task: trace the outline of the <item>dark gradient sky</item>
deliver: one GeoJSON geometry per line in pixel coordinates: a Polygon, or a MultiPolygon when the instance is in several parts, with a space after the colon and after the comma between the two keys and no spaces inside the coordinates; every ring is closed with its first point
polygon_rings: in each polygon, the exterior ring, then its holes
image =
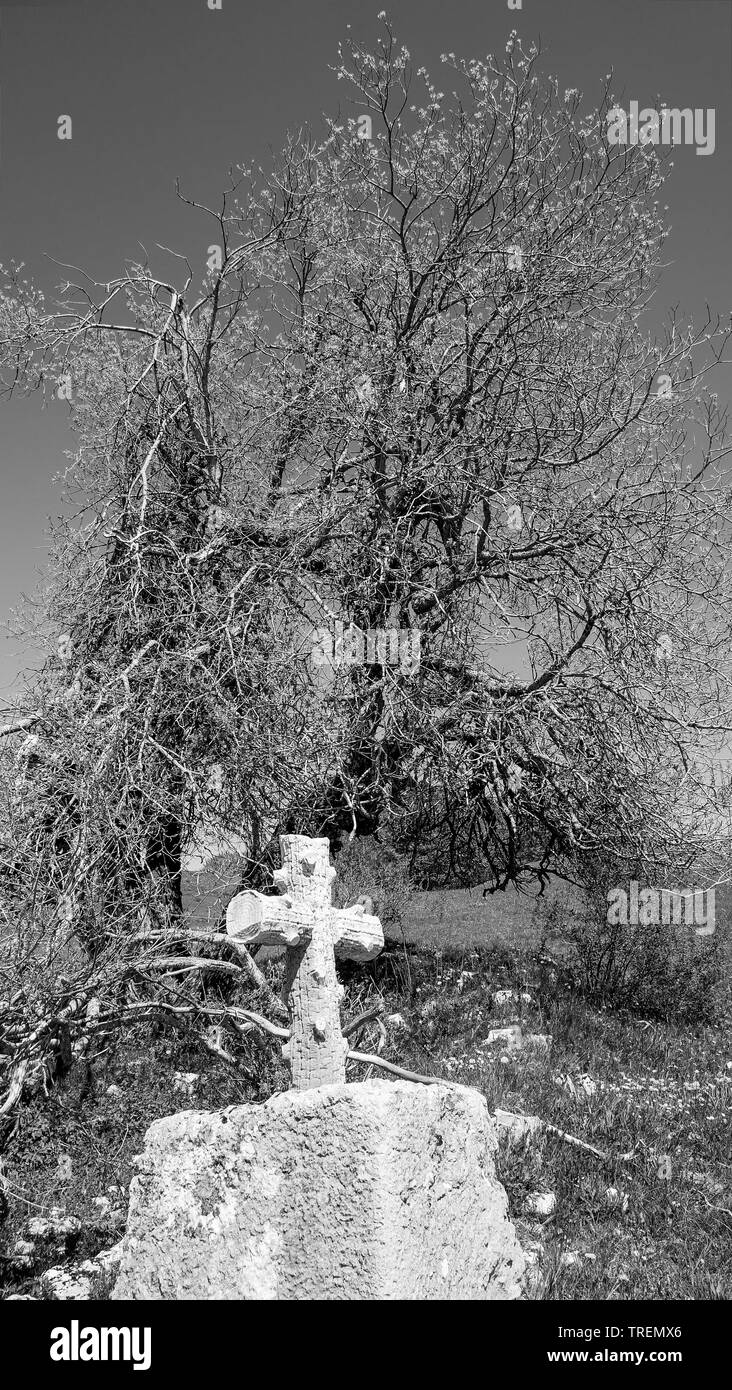
{"type": "MultiPolygon", "coordinates": [[[[216,206],[230,167],[241,162],[265,162],[289,129],[318,122],[322,111],[337,112],[344,92],[329,69],[349,22],[354,36],[375,42],[380,0],[223,0],[222,11],[209,11],[205,0],[60,0],[0,5],[0,260],[24,260],[27,276],[50,295],[64,274],[46,258],[73,263],[105,281],[121,272],[125,258],[139,258],[142,241],[157,272],[171,274],[171,261],[153,248],[158,241],[186,254],[202,271],[211,234],[205,218],[181,206],[173,188],[178,175],[185,193],[216,206]],[[57,118],[72,115],[73,140],[57,140],[57,118]]],[[[659,315],[672,304],[697,319],[708,304],[726,316],[732,308],[732,17],[731,0],[524,0],[522,10],[511,10],[503,0],[394,0],[386,5],[400,41],[439,78],[441,51],[476,57],[503,50],[509,30],[541,43],[543,70],[555,74],[563,86],[580,88],[594,107],[604,74],[615,72],[614,93],[625,103],[715,108],[717,150],[707,158],[680,147],[666,197],[673,231],[666,248],[671,264],[659,293],[659,315]]],[[[61,402],[42,411],[38,398],[0,404],[0,622],[23,592],[33,588],[45,555],[44,526],[60,504],[51,480],[64,466],[64,449],[72,447],[61,402]]],[[[10,641],[0,636],[0,711],[26,658],[10,641]]],[[[728,369],[713,385],[731,399],[728,369]]]]}

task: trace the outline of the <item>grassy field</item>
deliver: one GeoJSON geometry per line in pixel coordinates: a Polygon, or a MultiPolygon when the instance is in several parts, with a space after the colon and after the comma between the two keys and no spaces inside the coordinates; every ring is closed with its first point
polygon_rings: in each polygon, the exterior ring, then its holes
{"type": "MultiPolygon", "coordinates": [[[[723,1013],[713,1025],[684,1026],[592,1005],[581,993],[567,957],[556,970],[546,963],[546,946],[559,960],[562,943],[547,937],[548,919],[559,904],[562,920],[583,902],[557,883],[544,898],[510,892],[484,897],[480,889],[413,894],[406,914],[403,942],[392,941],[371,967],[346,969],[345,1021],[377,1001],[391,1017],[383,1056],[403,1067],[478,1088],[491,1108],[536,1117],[602,1152],[599,1157],[545,1129],[528,1143],[514,1144],[502,1131],[498,1172],[508,1192],[511,1215],[532,1264],[526,1296],[541,1299],[729,1299],[732,1295],[732,1027],[723,1013]],[[491,1028],[518,1023],[524,1037],[551,1039],[504,1052],[485,1041],[491,1028]],[[553,1210],[539,1218],[527,1209],[534,1193],[552,1194],[553,1210]]],[[[214,1060],[180,1022],[133,1030],[89,1065],[77,1063],[66,1078],[29,1102],[5,1157],[9,1200],[0,1206],[0,1292],[39,1295],[43,1270],[62,1261],[71,1267],[113,1244],[123,1229],[129,1183],[150,1122],[178,1110],[261,1102],[290,1083],[276,1043],[241,1040],[234,1067],[214,1060]],[[39,1247],[25,1269],[12,1257],[17,1241],[26,1239],[28,1219],[57,1207],[79,1219],[80,1233],[64,1253],[39,1247]],[[175,1074],[196,1073],[193,1096],[181,1096],[175,1074]],[[113,1188],[114,1221],[100,1217],[100,1200],[113,1188]]],[[[201,874],[186,876],[186,906],[202,931],[217,926],[234,886],[201,874]]],[[[274,987],[280,982],[281,958],[271,954],[259,960],[274,987]]],[[[372,1050],[379,1035],[368,1030],[357,1045],[372,1050]]],[[[729,906],[723,893],[718,915],[726,930],[729,906]]],[[[257,1008],[259,1000],[244,987],[240,1002],[257,1008]]],[[[363,1079],[365,1069],[352,1063],[350,1080],[363,1079]]]]}
{"type": "Polygon", "coordinates": [[[521,1241],[535,1262],[529,1294],[539,1299],[729,1299],[732,1295],[732,1031],[728,1025],[686,1029],[593,1008],[571,992],[535,987],[530,959],[497,959],[495,954],[478,952],[440,966],[425,962],[420,1002],[411,1013],[399,1049],[400,1064],[440,1074],[483,1091],[490,1108],[537,1116],[605,1153],[602,1160],[551,1134],[517,1145],[501,1141],[500,1170],[521,1241]],[[490,1026],[519,1021],[525,1034],[551,1035],[549,1051],[531,1046],[516,1053],[502,1053],[483,1044],[490,1026]],[[527,1197],[534,1192],[553,1193],[557,1203],[552,1214],[541,1220],[526,1214],[527,1197]],[[496,1008],[496,985],[532,995],[530,1002],[496,1008]]]}
{"type": "Polygon", "coordinates": [[[539,896],[537,892],[518,893],[514,888],[484,896],[481,888],[435,891],[415,894],[408,908],[404,926],[406,941],[431,949],[452,950],[504,946],[519,950],[530,950],[538,947],[547,929],[547,918],[551,908],[578,909],[582,895],[555,881],[548,889],[545,896],[539,896]]]}
{"type": "MultiPolygon", "coordinates": [[[[477,1087],[492,1108],[536,1116],[604,1152],[599,1158],[550,1133],[514,1146],[504,1135],[499,1150],[499,1174],[508,1191],[511,1216],[533,1264],[527,1294],[536,1299],[728,1299],[732,1294],[732,1035],[728,1025],[685,1029],[591,1007],[568,986],[566,975],[543,974],[531,952],[462,946],[437,953],[425,947],[390,947],[368,973],[351,973],[343,1013],[350,1018],[376,999],[402,1019],[389,1025],[384,1057],[408,1068],[477,1087]],[[515,1054],[485,1044],[490,1028],[517,1022],[525,1035],[551,1036],[549,1047],[528,1043],[515,1054]],[[556,1208],[542,1219],[528,1214],[526,1201],[536,1192],[553,1194],[556,1208]]],[[[83,1076],[75,1067],[63,1082],[31,1103],[5,1159],[11,1200],[0,1228],[0,1283],[5,1291],[38,1294],[43,1268],[60,1262],[58,1252],[39,1251],[31,1269],[18,1271],[10,1259],[16,1241],[25,1237],[28,1218],[58,1206],[81,1220],[81,1236],[64,1258],[71,1265],[112,1244],[121,1231],[100,1223],[97,1199],[113,1186],[123,1209],[146,1128],[154,1118],[193,1106],[205,1109],[263,1100],[289,1083],[275,1043],[243,1044],[235,1067],[225,1067],[200,1049],[183,1026],[129,1033],[117,1052],[106,1051],[83,1076]],[[197,1073],[194,1096],[184,1098],[176,1091],[175,1072],[197,1073]]],[[[270,958],[265,968],[275,984],[281,963],[270,958]]],[[[365,1068],[351,1063],[351,1080],[363,1079],[365,1068]]],[[[371,1049],[377,1036],[367,1032],[358,1045],[371,1049]]]]}
{"type": "MultiPolygon", "coordinates": [[[[514,889],[483,896],[482,887],[414,893],[407,908],[404,923],[404,935],[408,942],[429,948],[446,950],[504,945],[520,949],[532,949],[540,942],[548,913],[553,906],[576,909],[582,901],[580,893],[555,880],[548,888],[545,896],[539,896],[537,892],[519,893],[514,889]]],[[[183,875],[183,903],[192,926],[210,930],[222,921],[227,903],[237,887],[236,880],[209,869],[183,875]]]]}

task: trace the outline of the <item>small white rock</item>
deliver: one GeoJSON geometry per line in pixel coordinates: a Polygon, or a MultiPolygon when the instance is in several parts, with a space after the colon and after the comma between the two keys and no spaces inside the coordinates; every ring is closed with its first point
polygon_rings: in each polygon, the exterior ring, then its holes
{"type": "Polygon", "coordinates": [[[173,1091],[190,1098],[194,1093],[196,1085],[199,1079],[199,1073],[189,1073],[175,1072],[173,1076],[173,1091]]]}
{"type": "Polygon", "coordinates": [[[28,1223],[28,1233],[33,1239],[59,1241],[73,1235],[80,1233],[82,1227],[78,1217],[64,1217],[60,1208],[53,1208],[49,1218],[31,1218],[28,1223]]]}
{"type": "Polygon", "coordinates": [[[91,1287],[90,1279],[76,1271],[61,1267],[55,1267],[46,1271],[41,1277],[41,1290],[49,1299],[63,1301],[88,1301],[90,1297],[91,1287]]]}
{"type": "Polygon", "coordinates": [[[394,1013],[386,1017],[386,1024],[396,1029],[403,1029],[407,1027],[407,1025],[401,1013],[394,1013]]]}
{"type": "Polygon", "coordinates": [[[31,1241],[17,1240],[13,1247],[12,1258],[12,1264],[18,1271],[29,1271],[33,1267],[36,1248],[35,1243],[31,1241]]]}
{"type": "Polygon", "coordinates": [[[100,1252],[91,1259],[86,1260],[78,1267],[79,1273],[92,1279],[102,1273],[106,1275],[114,1275],[119,1268],[122,1258],[122,1241],[120,1240],[116,1245],[105,1251],[100,1252]]]}
{"type": "Polygon", "coordinates": [[[526,1195],[524,1206],[525,1214],[547,1217],[552,1215],[556,1208],[556,1195],[552,1192],[545,1192],[543,1193],[535,1192],[526,1195]]]}
{"type": "Polygon", "coordinates": [[[495,1121],[500,1131],[507,1135],[511,1143],[519,1143],[539,1135],[542,1129],[542,1121],[540,1117],[519,1115],[512,1112],[497,1109],[494,1114],[495,1121]]]}
{"type": "Polygon", "coordinates": [[[121,1095],[121,1087],[115,1084],[110,1084],[106,1090],[106,1095],[110,1097],[115,1097],[121,1095]]]}
{"type": "Polygon", "coordinates": [[[486,1047],[499,1043],[508,1051],[519,1051],[522,1046],[522,1030],[518,1024],[503,1028],[491,1029],[481,1046],[486,1047]]]}

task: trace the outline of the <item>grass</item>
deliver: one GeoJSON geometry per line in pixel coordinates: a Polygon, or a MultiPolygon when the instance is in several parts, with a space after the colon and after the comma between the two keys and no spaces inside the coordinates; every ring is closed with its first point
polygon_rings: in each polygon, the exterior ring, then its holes
{"type": "MultiPolygon", "coordinates": [[[[536,1256],[530,1296],[554,1299],[726,1299],[732,1296],[732,1035],[728,1024],[684,1028],[592,1007],[570,987],[570,974],[546,969],[531,952],[502,947],[443,950],[412,946],[387,950],[368,970],[349,968],[344,1017],[353,1016],[379,996],[387,1014],[400,1013],[405,1026],[390,1025],[384,1057],[406,1067],[478,1088],[490,1107],[538,1116],[610,1154],[605,1162],[550,1134],[518,1147],[502,1136],[498,1166],[521,1241],[536,1256]],[[489,1028],[519,1021],[525,1034],[548,1033],[554,1038],[549,1052],[528,1048],[510,1055],[484,1045],[489,1028]],[[528,1193],[554,1192],[557,1206],[551,1216],[540,1221],[524,1214],[528,1193]],[[515,989],[519,1001],[500,1006],[494,998],[498,989],[515,989]],[[633,1151],[633,1160],[623,1163],[615,1156],[633,1151]]],[[[30,1103],[5,1158],[10,1195],[4,1220],[0,1216],[0,1289],[37,1295],[42,1269],[66,1261],[74,1264],[113,1244],[119,1233],[100,1220],[94,1200],[116,1186],[123,1207],[146,1128],[155,1118],[181,1110],[262,1101],[289,1082],[274,1045],[243,1043],[234,1069],[218,1062],[196,1044],[184,1027],[163,1031],[137,1030],[95,1061],[90,1073],[76,1066],[65,1080],[30,1103]],[[32,1271],[13,1271],[7,1259],[29,1216],[47,1213],[54,1206],[80,1218],[83,1231],[73,1249],[42,1251],[32,1271]],[[194,1097],[184,1098],[175,1088],[175,1072],[197,1072],[200,1078],[194,1097]]],[[[364,1079],[365,1068],[351,1063],[351,1080],[364,1079]]],[[[365,1034],[358,1046],[371,1051],[376,1034],[365,1034]]],[[[274,980],[281,964],[269,959],[266,968],[274,980]]]]}
{"type": "Polygon", "coordinates": [[[532,975],[531,958],[507,960],[498,953],[473,952],[430,966],[425,959],[415,1002],[399,1050],[401,1064],[447,1077],[483,1091],[489,1106],[539,1117],[611,1155],[606,1163],[551,1135],[515,1147],[502,1137],[499,1170],[522,1243],[539,1254],[532,1296],[550,1299],[728,1299],[732,1294],[732,1035],[729,1025],[680,1030],[670,1025],[595,1009],[561,987],[545,991],[532,975]],[[552,1034],[551,1051],[524,1050],[512,1056],[480,1045],[490,1026],[519,1021],[524,1031],[552,1034]],[[552,1216],[539,1222],[523,1215],[526,1196],[535,1191],[554,1192],[557,1204],[552,1216]],[[495,989],[512,985],[535,996],[521,1011],[493,1007],[495,989]],[[633,1161],[621,1162],[615,1156],[634,1151],[633,1161]]]}
{"type": "MultiPolygon", "coordinates": [[[[536,889],[519,893],[513,887],[484,897],[482,887],[412,892],[404,910],[403,931],[407,942],[426,948],[447,950],[490,945],[509,945],[515,949],[530,949],[538,944],[544,932],[548,915],[552,909],[572,907],[582,901],[581,892],[553,879],[541,897],[536,889]]],[[[226,905],[238,886],[239,876],[223,861],[214,861],[197,872],[184,871],[182,883],[183,904],[190,927],[211,930],[224,919],[226,905]]],[[[359,891],[366,891],[370,885],[361,883],[359,891]]]]}

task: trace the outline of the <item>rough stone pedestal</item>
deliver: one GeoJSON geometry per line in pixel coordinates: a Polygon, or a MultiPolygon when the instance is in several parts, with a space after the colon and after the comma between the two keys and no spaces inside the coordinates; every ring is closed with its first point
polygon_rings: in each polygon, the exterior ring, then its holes
{"type": "Polygon", "coordinates": [[[183,1112],[152,1124],[132,1187],[130,1212],[114,1299],[330,1299],[507,1299],[520,1297],[524,1258],[508,1218],[506,1194],[494,1175],[495,1129],[483,1096],[470,1088],[374,1080],[281,1093],[263,1105],[234,1107],[222,1112],[183,1112]]]}

